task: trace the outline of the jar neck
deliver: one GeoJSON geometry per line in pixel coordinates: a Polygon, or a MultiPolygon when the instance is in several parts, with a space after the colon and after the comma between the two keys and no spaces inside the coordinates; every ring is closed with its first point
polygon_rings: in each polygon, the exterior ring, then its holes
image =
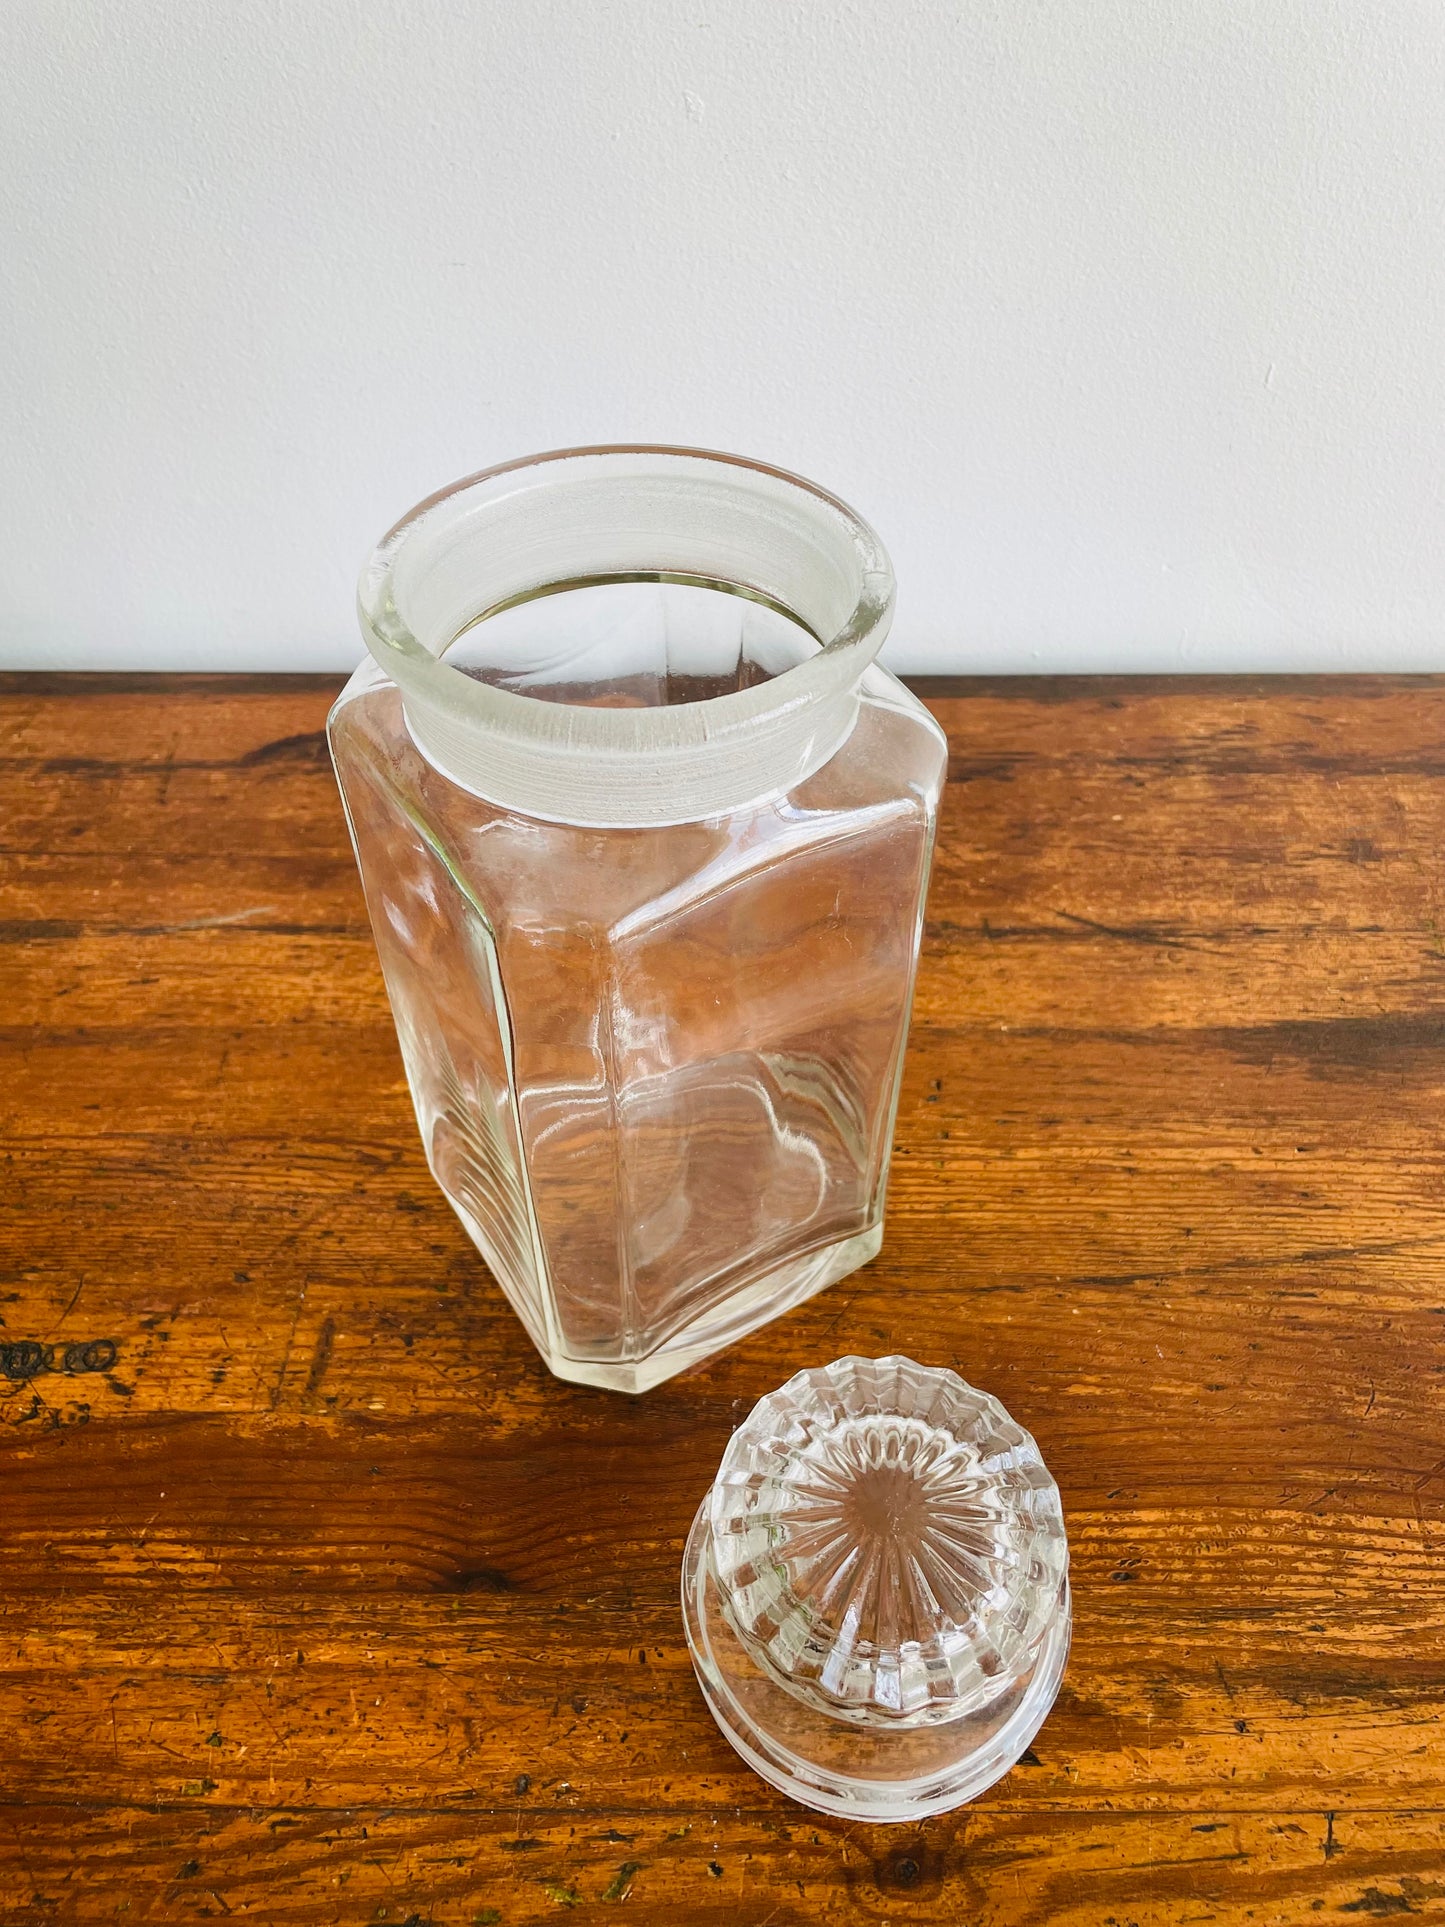
{"type": "Polygon", "coordinates": [[[877,537],[845,506],[798,478],[730,457],[670,449],[575,450],[506,466],[463,482],[422,504],[385,539],[363,576],[358,600],[370,653],[401,690],[409,730],[423,755],[451,780],[502,806],[542,818],[624,827],[677,823],[721,814],[801,782],[835,754],[856,720],[860,680],[885,638],[892,602],[892,575],[877,537]],[[528,600],[560,584],[633,577],[702,580],[736,588],[758,603],[790,613],[817,642],[782,672],[707,699],[620,709],[547,699],[470,674],[446,655],[458,637],[484,634],[488,612],[528,600]]]}

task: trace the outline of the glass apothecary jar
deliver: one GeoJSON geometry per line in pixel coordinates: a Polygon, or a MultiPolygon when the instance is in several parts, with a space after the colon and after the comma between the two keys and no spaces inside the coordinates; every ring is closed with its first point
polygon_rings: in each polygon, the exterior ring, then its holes
{"type": "Polygon", "coordinates": [[[566,451],[496,468],[431,497],[388,534],[363,575],[359,607],[369,654],[331,712],[329,738],[430,1169],[554,1373],[579,1382],[641,1392],[796,1304],[876,1254],[945,745],[923,705],[874,662],[891,617],[893,578],[878,539],[843,503],[796,477],[732,457],[662,447],[566,451]]]}

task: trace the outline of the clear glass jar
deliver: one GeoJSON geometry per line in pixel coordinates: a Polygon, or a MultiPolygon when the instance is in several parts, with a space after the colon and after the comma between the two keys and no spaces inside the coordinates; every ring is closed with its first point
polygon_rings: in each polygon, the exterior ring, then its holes
{"type": "Polygon", "coordinates": [[[641,1392],[794,1305],[876,1254],[935,819],[947,759],[941,732],[917,699],[873,663],[891,617],[892,575],[878,539],[845,505],[796,477],[730,457],[666,448],[565,451],[489,471],[430,498],[390,532],[363,575],[359,608],[370,654],[331,712],[329,736],[429,1166],[554,1373],[584,1383],[641,1392]]]}

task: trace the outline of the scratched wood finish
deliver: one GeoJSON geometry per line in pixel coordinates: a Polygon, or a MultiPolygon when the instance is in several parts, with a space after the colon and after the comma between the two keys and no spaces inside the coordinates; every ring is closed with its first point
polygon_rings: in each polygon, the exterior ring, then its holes
{"type": "Polygon", "coordinates": [[[425,1172],[320,729],[335,682],[313,678],[0,678],[0,1158],[0,1921],[442,1922],[498,1927],[587,1918],[809,1927],[891,1922],[1132,1927],[1445,1913],[1445,679],[964,681],[927,687],[953,752],[881,1259],[761,1335],[637,1402],[549,1379],[425,1172]],[[893,1347],[948,1362],[999,1393],[1039,1438],[1063,1489],[1073,1544],[1077,1641],[1059,1704],[1025,1762],[972,1809],[913,1828],[843,1827],[775,1798],[729,1752],[694,1691],[675,1600],[681,1541],[732,1423],[796,1363],[893,1347]]]}

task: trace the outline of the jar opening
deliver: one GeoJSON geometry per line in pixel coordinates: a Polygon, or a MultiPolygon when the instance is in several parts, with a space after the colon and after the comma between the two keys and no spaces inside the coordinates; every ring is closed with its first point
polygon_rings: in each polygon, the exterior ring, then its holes
{"type": "Polygon", "coordinates": [[[853,727],[861,679],[887,635],[894,586],[886,555],[873,531],[839,500],[796,476],[733,456],[686,449],[634,446],[560,451],[484,472],[431,497],[389,532],[362,575],[358,604],[368,649],[402,690],[409,730],[428,760],[475,792],[530,814],[623,824],[692,821],[789,787],[826,762],[853,727]],[[628,638],[636,603],[608,643],[601,601],[624,589],[652,597],[648,619],[628,638]],[[594,601],[587,623],[575,632],[544,605],[582,590],[594,601]]]}
{"type": "Polygon", "coordinates": [[[444,649],[443,660],[477,682],[536,700],[582,708],[661,708],[703,702],[772,682],[817,652],[823,644],[810,628],[778,602],[745,586],[709,577],[635,571],[556,583],[511,598],[477,617],[444,649]]]}

